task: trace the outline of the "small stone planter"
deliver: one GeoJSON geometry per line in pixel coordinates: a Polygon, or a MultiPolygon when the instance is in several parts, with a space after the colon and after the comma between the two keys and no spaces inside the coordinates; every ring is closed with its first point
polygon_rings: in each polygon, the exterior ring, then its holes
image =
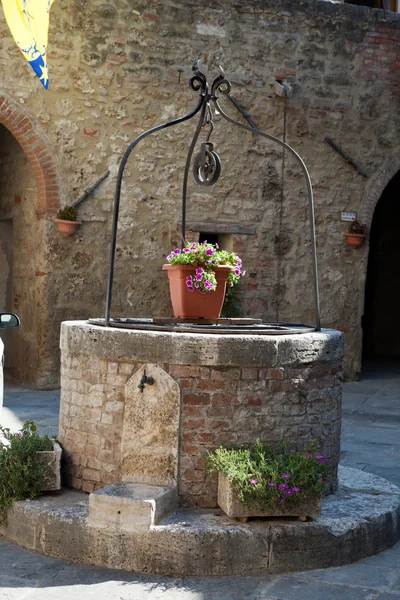
{"type": "Polygon", "coordinates": [[[219,472],[218,487],[218,504],[229,517],[236,518],[243,522],[247,521],[248,517],[296,517],[302,520],[306,520],[306,517],[320,514],[322,506],[322,496],[318,497],[313,497],[300,503],[290,506],[274,507],[266,511],[256,506],[248,506],[237,500],[236,496],[231,483],[225,474],[219,472]]]}
{"type": "Polygon", "coordinates": [[[57,442],[54,442],[53,451],[41,451],[37,452],[38,458],[45,468],[45,477],[43,489],[42,491],[57,491],[61,489],[61,460],[62,450],[60,446],[57,442]]]}

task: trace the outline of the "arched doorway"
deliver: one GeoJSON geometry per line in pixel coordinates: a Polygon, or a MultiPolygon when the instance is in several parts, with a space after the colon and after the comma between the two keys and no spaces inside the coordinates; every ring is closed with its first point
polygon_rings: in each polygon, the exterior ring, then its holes
{"type": "Polygon", "coordinates": [[[46,216],[52,216],[60,204],[59,179],[54,152],[45,133],[21,104],[14,101],[4,94],[0,94],[0,298],[0,311],[14,311],[21,317],[21,327],[6,333],[6,365],[11,371],[14,378],[38,388],[54,387],[58,379],[58,355],[54,350],[58,344],[59,323],[54,323],[53,311],[49,297],[53,275],[47,266],[48,262],[46,242],[47,230],[51,222],[46,216]]]}
{"type": "Polygon", "coordinates": [[[363,357],[367,359],[372,358],[385,358],[400,359],[400,321],[398,312],[400,304],[400,246],[399,242],[400,230],[400,204],[399,200],[400,186],[400,170],[386,186],[374,210],[370,233],[370,246],[365,294],[365,301],[363,323],[363,357]]]}

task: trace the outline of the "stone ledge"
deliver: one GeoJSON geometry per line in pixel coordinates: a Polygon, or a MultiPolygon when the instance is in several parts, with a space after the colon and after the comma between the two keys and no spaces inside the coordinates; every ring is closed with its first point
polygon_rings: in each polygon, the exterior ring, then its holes
{"type": "Polygon", "coordinates": [[[85,321],[66,321],[61,324],[60,348],[64,352],[80,355],[96,356],[108,361],[138,361],[142,363],[176,364],[206,366],[253,366],[269,367],[290,365],[295,366],[335,360],[343,360],[343,334],[336,330],[325,329],[319,332],[277,336],[269,335],[242,335],[194,334],[171,332],[123,329],[90,325],[85,321]]]}
{"type": "MultiPolygon", "coordinates": [[[[187,231],[198,232],[203,232],[217,234],[231,234],[254,235],[257,233],[255,226],[244,225],[233,223],[221,223],[198,221],[186,221],[186,227],[187,231]]],[[[179,222],[177,226],[181,227],[181,222],[179,222]]]]}
{"type": "Polygon", "coordinates": [[[286,519],[269,520],[255,519],[245,524],[238,525],[217,510],[180,510],[162,523],[136,533],[89,527],[88,515],[88,497],[82,493],[65,490],[59,497],[44,497],[34,501],[17,502],[8,512],[6,525],[0,529],[2,535],[24,547],[53,557],[105,567],[173,576],[211,576],[256,575],[264,573],[279,573],[337,566],[353,562],[389,548],[400,539],[400,490],[383,479],[362,471],[341,467],[340,472],[341,483],[337,493],[324,499],[321,516],[304,523],[286,519]],[[359,491],[349,490],[352,480],[359,491]]]}

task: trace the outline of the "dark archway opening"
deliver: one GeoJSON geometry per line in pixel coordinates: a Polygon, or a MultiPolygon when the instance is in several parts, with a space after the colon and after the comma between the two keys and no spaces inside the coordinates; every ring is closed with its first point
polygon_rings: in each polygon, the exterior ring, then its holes
{"type": "Polygon", "coordinates": [[[344,0],[345,3],[352,4],[360,6],[366,6],[372,8],[378,8],[387,10],[395,12],[398,12],[398,0],[344,0]]]}
{"type": "Polygon", "coordinates": [[[379,358],[400,359],[400,242],[400,171],[388,184],[376,206],[370,232],[370,246],[365,296],[365,304],[363,322],[363,359],[379,358]]]}

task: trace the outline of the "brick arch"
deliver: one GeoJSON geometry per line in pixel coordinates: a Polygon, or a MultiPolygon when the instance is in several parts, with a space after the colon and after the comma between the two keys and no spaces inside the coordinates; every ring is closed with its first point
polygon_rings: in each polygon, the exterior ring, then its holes
{"type": "Polygon", "coordinates": [[[384,190],[393,177],[400,171],[400,147],[396,151],[392,152],[373,176],[366,187],[360,210],[360,221],[367,224],[368,228],[370,229],[376,205],[380,198],[384,190]]]}
{"type": "Polygon", "coordinates": [[[25,108],[5,94],[0,92],[0,124],[7,128],[18,142],[28,158],[35,176],[37,186],[38,208],[39,213],[53,212],[60,206],[60,191],[58,169],[50,143],[45,134],[32,118],[25,108]]]}

